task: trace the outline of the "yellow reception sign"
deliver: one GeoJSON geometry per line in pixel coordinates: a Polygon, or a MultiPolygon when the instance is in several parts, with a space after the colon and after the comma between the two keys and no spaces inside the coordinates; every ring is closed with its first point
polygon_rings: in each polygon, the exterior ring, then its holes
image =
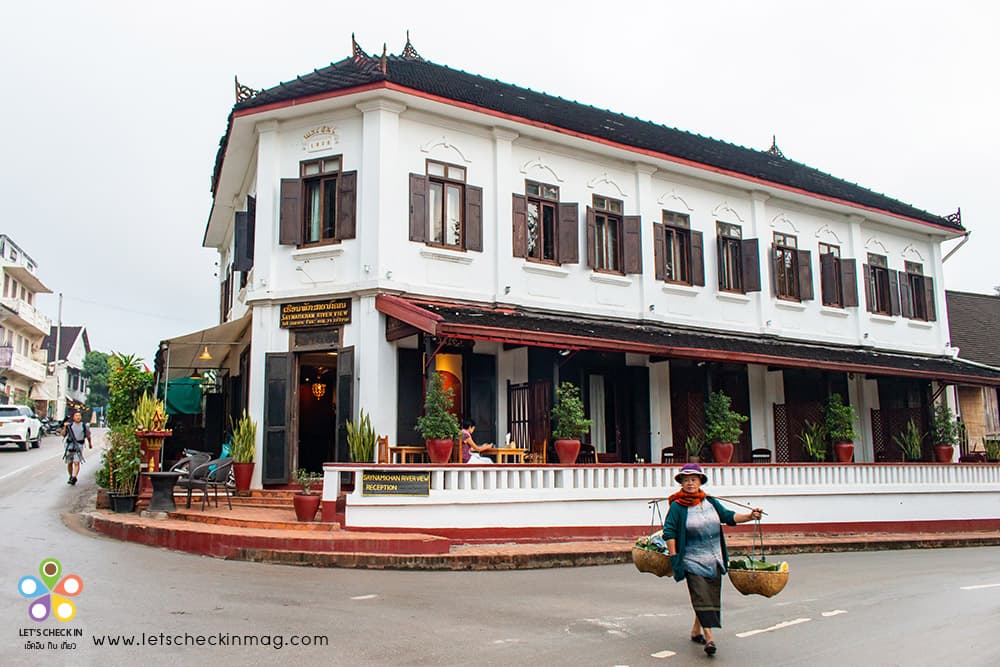
{"type": "Polygon", "coordinates": [[[291,329],[336,326],[349,324],[351,320],[351,299],[336,299],[335,300],[304,302],[282,304],[280,312],[280,328],[291,329]]]}

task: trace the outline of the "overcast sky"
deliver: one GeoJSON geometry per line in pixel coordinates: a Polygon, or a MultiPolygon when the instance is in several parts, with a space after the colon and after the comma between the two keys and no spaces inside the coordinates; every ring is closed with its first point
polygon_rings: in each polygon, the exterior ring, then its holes
{"type": "MultiPolygon", "coordinates": [[[[998,5],[990,2],[865,1],[613,2],[345,2],[175,1],[168,3],[55,1],[6,3],[0,28],[0,125],[4,134],[0,164],[0,228],[36,260],[43,283],[64,294],[63,323],[87,326],[94,349],[136,353],[150,360],[160,339],[216,325],[218,292],[214,252],[200,246],[210,205],[210,179],[216,151],[234,101],[233,76],[253,88],[266,88],[350,55],[352,30],[368,53],[401,52],[408,28],[417,51],[433,62],[749,147],[768,148],[773,133],[786,156],[943,216],[960,207],[972,239],[945,265],[947,288],[988,293],[999,281],[994,249],[1000,241],[995,204],[999,173],[998,5]]],[[[39,299],[40,309],[56,320],[57,298],[50,294],[39,299]]]]}

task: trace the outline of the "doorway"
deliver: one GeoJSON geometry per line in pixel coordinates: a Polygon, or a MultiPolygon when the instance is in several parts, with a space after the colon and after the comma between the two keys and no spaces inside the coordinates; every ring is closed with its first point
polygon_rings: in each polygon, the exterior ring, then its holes
{"type": "Polygon", "coordinates": [[[309,471],[322,473],[322,463],[338,461],[336,448],[337,438],[337,369],[338,353],[334,351],[298,353],[298,399],[297,403],[298,429],[297,454],[294,469],[303,468],[309,471]]]}

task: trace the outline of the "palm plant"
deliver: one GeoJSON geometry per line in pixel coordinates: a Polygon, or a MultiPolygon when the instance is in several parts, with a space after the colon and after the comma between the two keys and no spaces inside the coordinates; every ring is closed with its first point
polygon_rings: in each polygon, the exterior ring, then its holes
{"type": "Polygon", "coordinates": [[[377,435],[371,424],[369,415],[361,409],[357,426],[350,420],[346,422],[347,439],[351,460],[355,462],[370,462],[373,456],[377,435]]]}
{"type": "Polygon", "coordinates": [[[827,453],[825,441],[826,435],[823,425],[814,423],[810,421],[806,421],[802,432],[797,436],[803,445],[803,449],[809,460],[820,462],[825,461],[827,453]]]}
{"type": "Polygon", "coordinates": [[[893,436],[893,440],[901,450],[905,459],[909,461],[919,461],[922,456],[922,446],[923,436],[920,432],[914,419],[910,419],[907,423],[906,428],[901,432],[893,436]]]}

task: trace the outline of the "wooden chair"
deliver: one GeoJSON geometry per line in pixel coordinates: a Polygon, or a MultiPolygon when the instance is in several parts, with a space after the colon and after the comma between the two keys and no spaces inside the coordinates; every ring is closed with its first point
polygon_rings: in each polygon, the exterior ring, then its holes
{"type": "Polygon", "coordinates": [[[388,435],[387,435],[377,437],[376,459],[376,463],[382,464],[385,463],[390,463],[389,448],[389,442],[388,435]]]}
{"type": "Polygon", "coordinates": [[[547,452],[548,444],[547,439],[543,439],[540,443],[538,441],[530,443],[529,451],[526,455],[524,460],[528,463],[543,464],[547,464],[547,452]]]}
{"type": "Polygon", "coordinates": [[[597,462],[596,450],[592,444],[582,443],[580,449],[579,454],[577,457],[576,462],[582,464],[596,464],[597,462]]]}

